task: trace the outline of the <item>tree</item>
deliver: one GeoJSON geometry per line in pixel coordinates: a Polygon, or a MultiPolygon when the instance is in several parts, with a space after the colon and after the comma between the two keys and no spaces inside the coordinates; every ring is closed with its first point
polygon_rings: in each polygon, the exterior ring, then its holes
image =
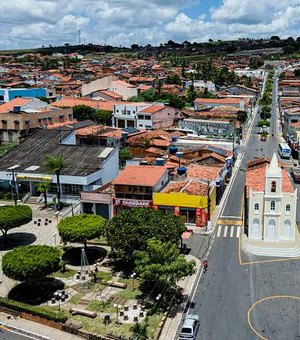
{"type": "Polygon", "coordinates": [[[13,280],[35,282],[60,269],[60,253],[59,249],[45,245],[30,245],[28,246],[20,246],[5,254],[2,259],[2,269],[5,275],[13,280]]]}
{"type": "Polygon", "coordinates": [[[58,208],[59,209],[61,208],[61,204],[60,199],[61,201],[60,181],[60,174],[63,168],[67,166],[67,162],[64,156],[62,155],[53,156],[51,155],[46,155],[44,161],[44,165],[47,170],[56,175],[57,202],[58,208]]]}
{"type": "Polygon", "coordinates": [[[295,47],[290,44],[285,46],[284,46],[283,50],[284,54],[291,54],[295,52],[295,47]]]}
{"type": "Polygon", "coordinates": [[[185,105],[184,101],[180,99],[177,95],[172,94],[168,94],[167,96],[167,100],[168,100],[170,106],[177,108],[182,109],[185,105]]]}
{"type": "Polygon", "coordinates": [[[160,240],[152,238],[147,241],[146,249],[144,250],[135,252],[135,269],[139,277],[151,284],[157,284],[162,288],[175,288],[178,280],[184,277],[191,275],[195,272],[195,261],[187,261],[180,252],[177,246],[171,242],[164,243],[160,240]]]}
{"type": "Polygon", "coordinates": [[[154,237],[159,240],[163,241],[167,240],[176,245],[181,238],[182,233],[186,230],[186,228],[183,222],[178,216],[149,208],[134,208],[125,210],[119,215],[108,221],[103,232],[109,245],[111,246],[112,256],[116,258],[120,258],[127,262],[133,262],[134,252],[140,250],[145,250],[147,246],[147,241],[154,237]]]}
{"type": "Polygon", "coordinates": [[[173,75],[168,75],[165,80],[165,83],[168,84],[173,84],[180,85],[182,84],[181,79],[179,76],[180,75],[175,74],[173,75]]]}
{"type": "Polygon", "coordinates": [[[43,194],[44,198],[44,204],[46,208],[47,205],[47,191],[50,187],[50,183],[48,182],[40,182],[37,189],[38,192],[43,194]]]}
{"type": "Polygon", "coordinates": [[[275,35],[273,36],[272,37],[271,35],[270,40],[279,41],[280,41],[280,37],[275,35]]]}
{"type": "Polygon", "coordinates": [[[247,118],[247,113],[244,111],[238,111],[237,114],[237,120],[242,123],[242,124],[246,122],[247,118]]]}
{"type": "Polygon", "coordinates": [[[94,114],[94,118],[95,120],[98,124],[107,125],[111,126],[112,120],[112,111],[106,110],[95,110],[94,114]]]}
{"type": "Polygon", "coordinates": [[[105,222],[105,219],[100,216],[94,215],[83,214],[76,216],[68,217],[59,222],[58,227],[59,234],[64,242],[83,243],[84,247],[87,248],[87,241],[98,237],[102,234],[105,222]]]}
{"type": "Polygon", "coordinates": [[[300,69],[296,69],[294,70],[294,74],[297,78],[298,77],[300,76],[300,69]]]}
{"type": "Polygon", "coordinates": [[[16,206],[6,205],[4,206],[0,206],[0,229],[3,235],[6,236],[9,230],[15,228],[19,227],[30,222],[32,219],[32,211],[30,207],[25,205],[18,205],[16,206]]]}
{"type": "Polygon", "coordinates": [[[73,115],[76,120],[81,121],[89,119],[94,120],[95,118],[95,114],[96,110],[93,108],[89,106],[85,105],[77,105],[73,107],[73,115]]]}

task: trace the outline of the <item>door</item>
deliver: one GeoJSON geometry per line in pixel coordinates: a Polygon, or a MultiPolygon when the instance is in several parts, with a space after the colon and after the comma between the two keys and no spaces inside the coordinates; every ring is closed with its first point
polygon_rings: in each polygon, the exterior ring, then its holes
{"type": "Polygon", "coordinates": [[[274,242],[276,237],[276,223],[274,219],[272,219],[268,222],[266,234],[265,241],[270,242],[274,242]]]}
{"type": "Polygon", "coordinates": [[[286,240],[290,240],[291,238],[292,233],[291,232],[291,221],[288,219],[287,218],[284,222],[283,228],[282,231],[282,239],[286,240]]]}
{"type": "Polygon", "coordinates": [[[257,218],[256,217],[253,221],[251,228],[250,237],[252,239],[261,239],[261,233],[260,220],[257,218]]]}

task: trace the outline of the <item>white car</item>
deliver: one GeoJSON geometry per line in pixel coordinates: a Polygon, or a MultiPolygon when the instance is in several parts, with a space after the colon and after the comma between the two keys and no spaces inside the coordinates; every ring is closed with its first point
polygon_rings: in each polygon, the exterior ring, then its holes
{"type": "Polygon", "coordinates": [[[188,315],[184,320],[179,336],[179,340],[194,340],[196,337],[200,323],[200,317],[197,315],[188,315]]]}

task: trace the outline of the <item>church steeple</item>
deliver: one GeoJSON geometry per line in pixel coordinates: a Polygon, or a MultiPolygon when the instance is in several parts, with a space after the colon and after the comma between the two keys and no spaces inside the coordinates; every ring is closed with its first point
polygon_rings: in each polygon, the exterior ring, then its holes
{"type": "Polygon", "coordinates": [[[275,153],[274,153],[271,160],[270,164],[267,168],[266,175],[266,177],[281,177],[281,169],[279,165],[278,164],[277,158],[275,153]]]}

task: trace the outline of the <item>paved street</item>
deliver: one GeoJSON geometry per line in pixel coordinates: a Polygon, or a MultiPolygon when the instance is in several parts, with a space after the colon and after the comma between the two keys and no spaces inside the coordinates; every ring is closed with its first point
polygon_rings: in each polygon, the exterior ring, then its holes
{"type": "Polygon", "coordinates": [[[2,326],[0,328],[0,339],[3,340],[25,340],[34,339],[34,338],[23,335],[10,330],[2,326]]]}
{"type": "Polygon", "coordinates": [[[203,340],[217,340],[222,339],[227,340],[256,339],[260,338],[273,340],[294,339],[300,337],[299,317],[300,305],[298,298],[300,294],[299,284],[300,280],[299,261],[294,259],[281,259],[259,258],[252,255],[248,255],[240,251],[239,226],[237,222],[241,216],[245,178],[246,161],[261,156],[271,157],[278,148],[276,106],[276,90],[274,85],[273,94],[273,110],[270,129],[270,136],[266,142],[261,142],[257,134],[258,130],[256,122],[260,119],[258,114],[255,120],[248,143],[245,148],[245,154],[222,213],[221,217],[226,223],[218,225],[211,240],[212,245],[208,257],[209,268],[207,272],[202,274],[200,281],[195,291],[194,306],[188,313],[197,314],[202,318],[197,338],[203,340]]]}

